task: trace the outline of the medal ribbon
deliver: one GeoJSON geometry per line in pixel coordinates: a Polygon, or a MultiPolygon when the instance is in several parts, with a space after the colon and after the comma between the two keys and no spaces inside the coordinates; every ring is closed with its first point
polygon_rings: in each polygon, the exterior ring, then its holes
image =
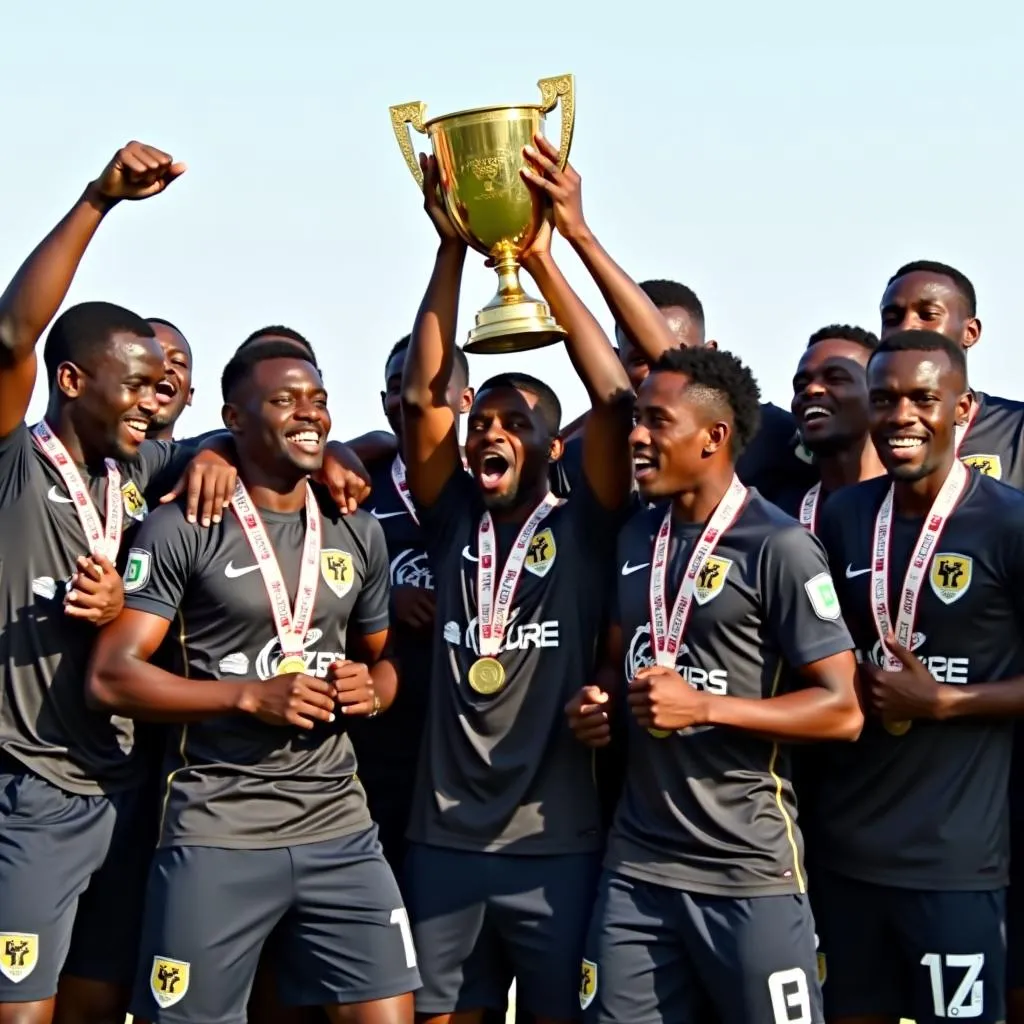
{"type": "Polygon", "coordinates": [[[670,618],[667,617],[666,596],[672,517],[671,507],[666,513],[655,540],[652,558],[649,587],[649,598],[651,621],[651,641],[656,664],[673,669],[693,603],[697,579],[702,568],[715,549],[722,536],[738,517],[747,496],[747,489],[735,474],[729,488],[712,515],[692,551],[670,618]]]}
{"type": "Polygon", "coordinates": [[[112,562],[116,562],[120,545],[123,520],[123,502],[121,494],[121,475],[114,460],[106,458],[107,481],[105,527],[101,525],[99,515],[83,478],[64,445],[44,420],[30,428],[34,441],[58,472],[71,497],[88,544],[89,554],[103,554],[112,562]]]}
{"type": "Polygon", "coordinates": [[[305,499],[306,528],[297,594],[293,612],[277,558],[262,520],[240,477],[236,485],[231,504],[257,562],[270,602],[283,659],[302,655],[304,639],[311,623],[319,584],[320,559],[322,526],[319,507],[311,486],[307,482],[305,499]]]}
{"type": "Polygon", "coordinates": [[[478,530],[478,552],[477,589],[479,652],[482,657],[493,657],[498,653],[505,635],[513,598],[522,574],[526,556],[535,533],[540,524],[561,501],[549,491],[522,526],[502,571],[496,598],[494,593],[495,582],[496,537],[494,524],[490,513],[485,511],[481,518],[478,530]]]}
{"type": "Polygon", "coordinates": [[[821,485],[819,481],[809,489],[803,498],[799,510],[799,522],[814,534],[816,528],[818,509],[820,503],[821,485]]]}
{"type": "Polygon", "coordinates": [[[396,455],[391,466],[391,477],[396,491],[413,521],[419,526],[419,521],[406,479],[407,474],[405,465],[401,455],[396,455]]]}
{"type": "Polygon", "coordinates": [[[883,668],[887,671],[900,671],[903,664],[885,648],[885,638],[892,631],[898,644],[908,650],[912,649],[913,630],[920,591],[934,552],[947,521],[970,478],[969,470],[956,458],[926,517],[904,579],[895,626],[892,622],[889,603],[889,562],[894,496],[895,489],[891,486],[877,514],[874,531],[871,577],[872,613],[883,651],[883,668]]]}

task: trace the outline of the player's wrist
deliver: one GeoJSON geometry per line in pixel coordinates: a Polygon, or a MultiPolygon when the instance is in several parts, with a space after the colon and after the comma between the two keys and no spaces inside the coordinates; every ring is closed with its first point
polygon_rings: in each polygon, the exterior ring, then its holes
{"type": "Polygon", "coordinates": [[[233,705],[235,711],[240,714],[249,715],[254,715],[259,707],[259,701],[256,694],[256,687],[261,684],[250,681],[237,684],[233,705]]]}
{"type": "Polygon", "coordinates": [[[932,718],[937,721],[943,721],[958,717],[963,706],[965,693],[961,687],[950,685],[938,685],[932,718]]]}

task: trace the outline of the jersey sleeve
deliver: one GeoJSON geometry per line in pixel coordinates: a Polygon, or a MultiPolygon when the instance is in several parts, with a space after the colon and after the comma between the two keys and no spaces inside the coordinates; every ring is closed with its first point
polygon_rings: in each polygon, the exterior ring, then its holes
{"type": "Polygon", "coordinates": [[[351,622],[360,634],[367,635],[379,632],[387,628],[390,620],[390,566],[384,532],[379,522],[371,516],[366,516],[366,533],[365,548],[367,565],[363,584],[354,607],[351,622]]]}
{"type": "Polygon", "coordinates": [[[34,444],[28,427],[23,421],[10,433],[0,439],[0,508],[9,508],[17,502],[24,492],[29,481],[34,457],[33,449],[34,444]]]}
{"type": "Polygon", "coordinates": [[[478,498],[473,479],[467,471],[455,470],[433,504],[428,507],[416,506],[426,545],[431,554],[444,552],[451,541],[461,528],[467,514],[475,516],[478,498]]]}
{"type": "Polygon", "coordinates": [[[154,614],[169,620],[173,618],[183,598],[190,578],[198,562],[200,538],[197,526],[186,522],[180,505],[176,502],[159,508],[145,519],[129,551],[124,577],[125,607],[154,614]]]}
{"type": "Polygon", "coordinates": [[[854,644],[844,621],[824,549],[818,540],[804,527],[795,524],[775,531],[767,540],[762,552],[760,571],[760,588],[766,621],[784,658],[790,666],[797,668],[853,648],[854,644]]]}

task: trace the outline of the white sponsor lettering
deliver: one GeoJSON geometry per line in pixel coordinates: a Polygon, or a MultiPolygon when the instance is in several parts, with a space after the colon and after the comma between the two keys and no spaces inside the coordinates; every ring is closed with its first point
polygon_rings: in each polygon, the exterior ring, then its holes
{"type": "MultiPolygon", "coordinates": [[[[323,638],[323,631],[316,628],[310,628],[304,638],[304,650],[300,653],[304,661],[306,675],[324,678],[331,663],[337,660],[345,660],[346,656],[344,652],[319,650],[314,647],[323,638]]],[[[278,665],[283,657],[280,641],[276,637],[266,643],[259,653],[256,660],[256,673],[259,679],[268,679],[274,676],[278,665]]]]}
{"type": "Polygon", "coordinates": [[[391,562],[390,569],[392,586],[410,586],[422,589],[435,590],[433,573],[426,552],[407,549],[397,555],[391,562]]]}
{"type": "MultiPolygon", "coordinates": [[[[675,667],[675,671],[695,689],[719,695],[728,695],[728,672],[723,669],[707,669],[691,664],[692,656],[688,644],[684,643],[677,655],[675,667]]],[[[644,624],[635,630],[626,655],[624,667],[627,679],[633,679],[642,668],[653,666],[655,661],[650,641],[650,624],[644,624]]]]}
{"type": "MultiPolygon", "coordinates": [[[[926,641],[926,635],[916,631],[913,635],[911,650],[918,658],[929,673],[937,682],[955,685],[967,685],[970,681],[970,657],[952,657],[937,654],[925,655],[919,651],[926,641]]],[[[881,642],[876,642],[869,655],[870,662],[877,667],[882,667],[884,659],[881,642]]]]}

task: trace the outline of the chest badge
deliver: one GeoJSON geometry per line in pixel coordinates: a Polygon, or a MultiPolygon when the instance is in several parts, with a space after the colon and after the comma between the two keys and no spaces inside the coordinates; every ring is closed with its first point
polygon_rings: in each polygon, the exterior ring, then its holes
{"type": "Polygon", "coordinates": [[[694,598],[698,605],[704,605],[708,603],[721,593],[728,574],[733,564],[732,560],[712,556],[706,559],[699,572],[694,592],[694,598]]]}
{"type": "Polygon", "coordinates": [[[148,508],[146,500],[137,486],[133,481],[129,481],[121,487],[124,511],[133,520],[140,521],[144,519],[148,513],[148,508]]]}
{"type": "Polygon", "coordinates": [[[972,580],[973,558],[955,553],[940,552],[933,557],[929,572],[930,585],[936,596],[946,605],[951,605],[961,598],[968,590],[972,580]]]}
{"type": "Polygon", "coordinates": [[[549,572],[555,561],[557,554],[557,546],[550,528],[545,528],[534,536],[525,559],[525,569],[534,575],[542,578],[549,572]]]}
{"type": "Polygon", "coordinates": [[[1001,480],[1003,475],[1000,456],[989,454],[972,454],[963,456],[961,460],[965,465],[977,470],[980,474],[991,477],[997,480],[1001,480]]]}
{"type": "Polygon", "coordinates": [[[321,551],[320,560],[321,574],[325,583],[339,599],[344,598],[352,588],[354,581],[354,565],[352,555],[339,549],[325,549],[321,551]]]}

